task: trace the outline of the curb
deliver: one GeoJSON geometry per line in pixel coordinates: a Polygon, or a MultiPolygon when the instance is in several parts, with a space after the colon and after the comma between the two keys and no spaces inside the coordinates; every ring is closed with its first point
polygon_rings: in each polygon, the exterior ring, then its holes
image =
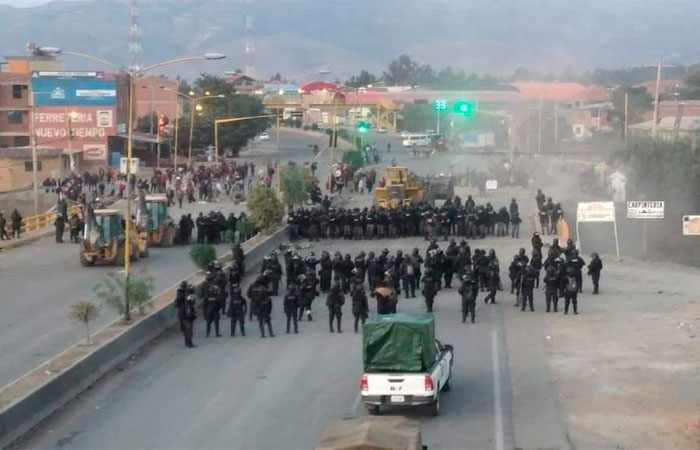
{"type": "MultiPolygon", "coordinates": [[[[0,448],[5,448],[59,409],[111,370],[126,360],[135,352],[164,332],[177,322],[176,311],[172,306],[179,281],[172,286],[156,295],[145,307],[151,311],[141,316],[135,314],[133,322],[126,324],[119,318],[92,335],[93,345],[87,346],[79,342],[0,389],[0,448]]],[[[254,238],[243,244],[248,247],[244,254],[253,263],[288,239],[288,226],[284,226],[275,233],[263,239],[254,238]]],[[[196,285],[203,281],[203,275],[198,271],[183,279],[196,285]]]]}
{"type": "Polygon", "coordinates": [[[32,236],[20,239],[15,241],[11,241],[6,244],[0,244],[0,250],[8,250],[21,247],[30,244],[39,240],[45,237],[50,236],[55,233],[54,229],[49,228],[38,233],[32,236]]]}

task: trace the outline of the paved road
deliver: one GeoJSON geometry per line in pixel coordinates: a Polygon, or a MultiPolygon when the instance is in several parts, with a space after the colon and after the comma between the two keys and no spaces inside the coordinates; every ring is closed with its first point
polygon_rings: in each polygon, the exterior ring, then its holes
{"type": "MultiPolygon", "coordinates": [[[[348,304],[345,308],[344,334],[328,334],[325,299],[316,299],[314,322],[302,322],[300,335],[284,335],[280,298],[274,299],[273,326],[278,336],[271,339],[259,339],[257,329],[250,323],[246,338],[204,338],[202,320],[196,323],[195,350],[184,350],[181,336],[173,330],[160,338],[121,370],[113,372],[17,444],[17,448],[239,448],[300,449],[313,447],[325,426],[338,419],[365,415],[358,389],[361,366],[361,337],[352,332],[348,304]]],[[[437,337],[455,346],[454,389],[443,397],[443,411],[436,419],[416,411],[396,410],[387,412],[406,414],[423,422],[424,442],[432,449],[495,448],[569,448],[546,360],[541,311],[521,313],[511,306],[513,296],[501,293],[498,305],[477,304],[477,324],[460,324],[459,299],[454,290],[445,290],[437,297],[436,306],[437,337]]],[[[322,250],[355,253],[366,250],[426,248],[425,240],[415,238],[402,240],[321,242],[308,249],[318,253],[322,250]]],[[[472,248],[495,248],[502,262],[502,277],[506,279],[507,262],[520,246],[527,246],[527,223],[521,239],[497,238],[472,242],[472,248]]],[[[421,299],[401,299],[400,311],[423,311],[421,299]]],[[[491,198],[498,206],[510,197],[510,191],[501,198],[491,198]]],[[[520,203],[526,214],[531,199],[522,198],[520,203]]],[[[541,309],[542,293],[537,292],[537,307],[541,309]]]]}
{"type": "MultiPolygon", "coordinates": [[[[96,300],[93,289],[109,272],[120,272],[120,268],[106,266],[87,268],[80,267],[78,256],[78,246],[68,243],[61,245],[55,244],[52,236],[26,246],[4,252],[0,258],[0,309],[0,386],[8,383],[85,337],[82,327],[67,320],[68,307],[77,300],[86,299],[96,300]]],[[[135,273],[145,271],[155,279],[155,292],[166,289],[196,270],[188,255],[189,247],[175,247],[168,249],[151,248],[149,258],[139,260],[132,266],[135,273]]],[[[302,134],[282,133],[280,154],[283,160],[298,160],[304,154],[313,155],[306,145],[318,141],[302,134]]],[[[227,203],[205,204],[196,203],[185,206],[183,211],[176,207],[171,210],[171,215],[176,219],[183,213],[192,213],[194,218],[200,211],[221,210],[226,216],[230,212],[238,213],[245,208],[227,203]]],[[[103,307],[100,316],[94,324],[95,329],[101,327],[116,319],[116,313],[103,307]]],[[[266,142],[262,147],[262,153],[276,152],[276,142],[266,142]]],[[[260,163],[265,159],[253,152],[245,157],[260,163]]],[[[229,249],[222,245],[216,250],[221,253],[229,249]]]]}

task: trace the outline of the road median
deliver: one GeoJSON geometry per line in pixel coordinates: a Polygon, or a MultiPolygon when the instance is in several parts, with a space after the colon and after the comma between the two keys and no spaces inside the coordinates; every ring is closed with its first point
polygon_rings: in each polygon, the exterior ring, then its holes
{"type": "MultiPolygon", "coordinates": [[[[0,389],[0,448],[6,447],[53,413],[135,352],[176,323],[176,313],[173,302],[179,282],[154,297],[147,305],[147,312],[142,315],[134,314],[132,322],[126,323],[119,319],[104,327],[91,337],[92,345],[76,344],[0,389]]],[[[287,240],[288,232],[285,226],[269,236],[257,235],[242,245],[247,259],[252,264],[287,240]]],[[[203,281],[203,274],[198,271],[185,278],[187,282],[197,285],[203,281]]]]}

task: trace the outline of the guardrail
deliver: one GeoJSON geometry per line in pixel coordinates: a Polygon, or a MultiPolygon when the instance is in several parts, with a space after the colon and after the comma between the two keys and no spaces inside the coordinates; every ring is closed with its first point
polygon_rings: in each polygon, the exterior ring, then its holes
{"type": "MultiPolygon", "coordinates": [[[[21,231],[24,233],[48,227],[53,225],[58,213],[57,211],[51,211],[49,212],[24,218],[23,217],[21,231]]],[[[82,208],[79,204],[68,206],[68,217],[74,213],[81,214],[82,208]]],[[[6,217],[7,223],[5,227],[9,235],[11,232],[11,224],[10,217],[6,217]]]]}

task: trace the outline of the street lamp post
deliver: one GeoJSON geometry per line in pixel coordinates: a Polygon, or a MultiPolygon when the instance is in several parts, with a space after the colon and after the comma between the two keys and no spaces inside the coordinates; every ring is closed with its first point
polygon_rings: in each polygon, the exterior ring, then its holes
{"type": "Polygon", "coordinates": [[[198,97],[194,97],[195,93],[191,90],[188,95],[178,92],[177,94],[190,103],[190,115],[189,138],[188,166],[190,166],[192,162],[193,142],[193,134],[194,122],[195,110],[198,102],[206,99],[215,98],[223,98],[227,97],[223,94],[213,95],[206,91],[206,95],[198,97]]]}
{"type": "MultiPolygon", "coordinates": [[[[130,307],[129,286],[131,253],[130,255],[131,243],[130,235],[131,231],[131,187],[132,181],[131,166],[133,147],[133,124],[134,80],[135,76],[144,74],[146,72],[162,67],[175,64],[193,61],[210,60],[217,60],[225,58],[225,55],[217,53],[208,53],[203,56],[185,57],[170,60],[151,65],[143,68],[132,68],[122,71],[128,78],[129,95],[128,108],[127,141],[127,162],[126,167],[127,189],[127,217],[125,223],[125,258],[124,262],[125,284],[125,320],[130,321],[130,307]]],[[[76,52],[64,51],[58,48],[50,47],[38,47],[37,49],[46,53],[71,55],[88,59],[101,63],[116,69],[121,70],[118,66],[104,59],[81,53],[76,52]]]]}

